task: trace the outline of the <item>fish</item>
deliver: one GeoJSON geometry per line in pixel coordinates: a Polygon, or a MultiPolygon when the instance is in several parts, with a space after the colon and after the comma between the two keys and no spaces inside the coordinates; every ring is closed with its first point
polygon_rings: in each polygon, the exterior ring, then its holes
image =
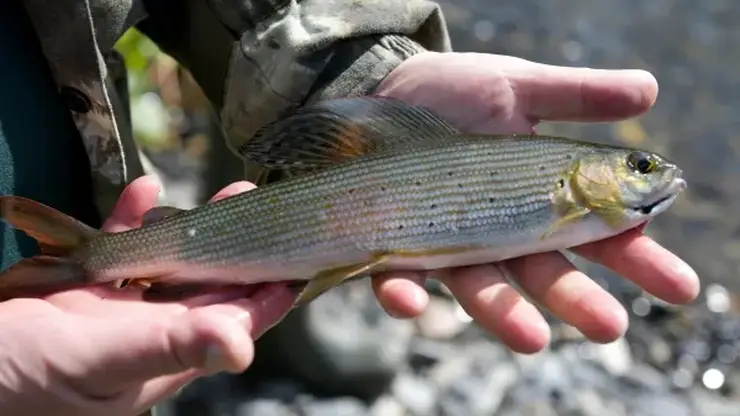
{"type": "Polygon", "coordinates": [[[141,228],[112,233],[94,229],[55,209],[20,196],[0,196],[0,218],[38,241],[40,254],[22,259],[0,275],[0,297],[17,297],[43,289],[104,284],[142,285],[162,297],[183,288],[201,285],[248,285],[273,282],[292,282],[298,293],[294,307],[302,306],[344,282],[387,271],[410,270],[430,273],[442,269],[496,262],[542,252],[557,251],[608,238],[643,225],[670,208],[687,185],[681,167],[661,155],[640,149],[539,134],[476,134],[464,132],[429,109],[390,98],[365,96],[324,101],[298,108],[262,128],[238,150],[239,156],[272,171],[285,172],[286,178],[234,196],[188,210],[165,206],[155,207],[145,214],[141,228]]]}

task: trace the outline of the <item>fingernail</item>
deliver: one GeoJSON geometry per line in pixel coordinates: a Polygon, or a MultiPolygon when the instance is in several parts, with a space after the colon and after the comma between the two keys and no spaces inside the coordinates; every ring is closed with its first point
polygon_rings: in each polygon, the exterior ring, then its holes
{"type": "Polygon", "coordinates": [[[701,284],[698,275],[694,269],[688,264],[679,260],[676,264],[673,272],[678,276],[681,276],[678,284],[683,292],[689,297],[688,301],[692,301],[699,295],[701,284]]]}
{"type": "Polygon", "coordinates": [[[243,324],[247,322],[251,322],[251,315],[250,313],[245,311],[241,313],[236,316],[236,320],[240,323],[238,324],[243,324]]]}
{"type": "Polygon", "coordinates": [[[221,347],[217,345],[210,345],[207,349],[206,353],[206,357],[205,368],[207,372],[216,373],[229,370],[231,366],[231,364],[228,358],[221,347]]]}

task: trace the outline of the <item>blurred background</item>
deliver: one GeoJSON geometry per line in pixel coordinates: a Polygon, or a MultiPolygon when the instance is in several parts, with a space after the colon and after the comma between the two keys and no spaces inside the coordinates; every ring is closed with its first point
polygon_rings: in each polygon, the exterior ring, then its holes
{"type": "MultiPolygon", "coordinates": [[[[728,0],[630,0],[512,1],[452,0],[442,2],[455,49],[512,55],[544,63],[605,68],[639,68],[651,71],[660,83],[657,106],[644,117],[619,123],[543,125],[539,131],[598,141],[628,144],[663,153],[683,166],[690,186],[671,210],[652,223],[647,232],[689,262],[702,278],[702,295],[693,305],[677,308],[662,304],[607,270],[579,260],[573,260],[625,304],[630,312],[630,329],[624,338],[607,346],[587,343],[577,331],[554,320],[553,342],[548,350],[533,356],[514,355],[477,328],[442,287],[429,283],[433,298],[427,313],[413,321],[395,321],[382,313],[365,280],[329,292],[304,310],[296,311],[257,344],[257,362],[246,374],[198,380],[162,407],[161,415],[277,416],[304,415],[378,416],[463,415],[740,415],[740,322],[737,299],[740,268],[740,142],[735,137],[740,121],[740,2],[728,0]]],[[[186,209],[200,204],[217,190],[240,177],[241,165],[227,149],[207,103],[187,73],[137,32],[131,30],[118,44],[130,70],[131,106],[136,137],[154,169],[163,178],[166,202],[186,209]]]]}

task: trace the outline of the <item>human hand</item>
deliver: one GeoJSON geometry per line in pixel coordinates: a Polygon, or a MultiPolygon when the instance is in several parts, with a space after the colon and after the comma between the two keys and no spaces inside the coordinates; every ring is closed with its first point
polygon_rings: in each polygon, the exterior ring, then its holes
{"type": "MultiPolygon", "coordinates": [[[[99,287],[64,291],[40,299],[18,298],[0,304],[0,414],[75,415],[133,415],[141,413],[198,377],[221,371],[241,372],[251,364],[253,357],[253,341],[282,318],[291,308],[295,296],[283,283],[264,286],[215,291],[175,303],[149,303],[141,301],[141,291],[131,286],[125,292],[99,287]]],[[[112,215],[102,228],[107,231],[118,232],[140,226],[143,214],[155,205],[159,187],[153,177],[143,177],[136,180],[125,189],[112,215]]],[[[253,185],[246,182],[237,182],[221,190],[212,201],[252,189],[253,185]]]]}
{"type": "MultiPolygon", "coordinates": [[[[376,93],[428,108],[463,130],[472,133],[532,133],[539,121],[613,121],[636,116],[647,111],[655,102],[658,89],[656,80],[646,71],[614,71],[550,66],[507,56],[472,53],[430,53],[413,56],[395,69],[377,88],[376,93]]],[[[627,329],[628,315],[618,301],[570,263],[560,252],[549,252],[506,261],[502,264],[514,282],[537,303],[549,309],[554,315],[577,328],[594,342],[608,342],[618,339],[627,329]]],[[[475,321],[517,352],[534,353],[544,348],[550,340],[550,329],[540,312],[509,283],[497,265],[484,265],[447,271],[440,278],[475,321]]],[[[686,263],[642,233],[642,229],[634,229],[609,239],[573,248],[574,253],[612,269],[663,300],[677,304],[691,302],[698,295],[699,283],[696,273],[686,263]]],[[[413,317],[423,312],[429,298],[422,285],[424,277],[421,273],[395,272],[374,277],[373,282],[377,297],[388,313],[397,317],[413,317]]]]}

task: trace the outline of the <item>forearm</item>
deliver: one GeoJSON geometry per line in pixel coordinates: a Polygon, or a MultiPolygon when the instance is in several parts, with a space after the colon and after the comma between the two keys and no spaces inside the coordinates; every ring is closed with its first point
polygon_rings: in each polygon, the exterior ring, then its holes
{"type": "Polygon", "coordinates": [[[206,4],[205,0],[188,0],[177,4],[152,0],[149,7],[152,18],[141,27],[166,50],[191,70],[211,101],[220,117],[230,148],[236,148],[251,137],[257,129],[279,117],[287,109],[317,100],[370,93],[384,77],[408,57],[425,50],[445,51],[450,49],[448,33],[438,5],[429,1],[365,0],[304,0],[299,3],[291,1],[249,0],[214,0],[206,4]]]}

